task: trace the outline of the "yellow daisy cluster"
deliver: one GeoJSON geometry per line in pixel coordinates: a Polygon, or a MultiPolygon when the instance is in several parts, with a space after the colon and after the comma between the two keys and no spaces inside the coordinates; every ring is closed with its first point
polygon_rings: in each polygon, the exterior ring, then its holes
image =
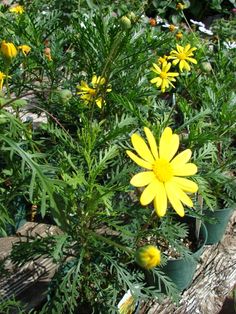
{"type": "Polygon", "coordinates": [[[183,72],[183,70],[190,71],[191,69],[189,63],[197,64],[197,60],[193,58],[194,54],[193,53],[197,48],[193,47],[192,49],[190,43],[183,47],[177,44],[176,49],[171,51],[169,56],[164,56],[159,58],[158,61],[159,65],[154,62],[151,70],[158,75],[149,81],[157,86],[157,88],[160,88],[163,93],[170,87],[175,87],[172,82],[176,81],[175,77],[179,76],[179,72],[170,72],[171,66],[171,62],[167,62],[172,59],[172,65],[179,65],[180,72],[183,72]]]}
{"type": "Polygon", "coordinates": [[[185,215],[183,204],[193,208],[193,202],[186,193],[195,193],[198,189],[197,184],[190,180],[182,177],[196,175],[197,169],[195,164],[187,162],[190,160],[192,153],[190,149],[187,149],[175,156],[179,148],[179,137],[177,134],[173,134],[170,127],[165,128],[160,138],[159,145],[159,149],[153,134],[149,128],[145,127],[144,131],[147,138],[148,144],[136,133],[131,136],[131,141],[135,150],[137,155],[128,150],[127,154],[133,161],[146,170],[134,175],[130,182],[134,187],[145,187],[141,195],[140,200],[141,204],[145,206],[154,201],[154,207],[158,216],[163,217],[166,213],[168,204],[168,200],[179,216],[183,217],[185,215]]]}
{"type": "Polygon", "coordinates": [[[85,81],[81,81],[81,84],[76,87],[80,90],[76,93],[81,96],[80,97],[81,99],[85,101],[86,104],[95,102],[100,109],[105,102],[104,97],[104,92],[109,92],[112,90],[110,86],[106,86],[106,80],[105,78],[101,76],[93,75],[91,83],[91,88],[85,81]]]}

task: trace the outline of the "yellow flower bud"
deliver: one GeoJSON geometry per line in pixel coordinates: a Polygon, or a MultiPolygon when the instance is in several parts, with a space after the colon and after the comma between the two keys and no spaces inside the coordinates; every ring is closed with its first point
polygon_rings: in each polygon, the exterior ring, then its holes
{"type": "Polygon", "coordinates": [[[181,40],[183,36],[184,35],[180,32],[179,32],[175,35],[177,40],[181,40]]]}
{"type": "Polygon", "coordinates": [[[152,245],[147,245],[138,249],[135,254],[135,260],[137,264],[141,267],[145,269],[151,269],[155,267],[161,263],[161,254],[160,250],[156,247],[152,245]]]}
{"type": "Polygon", "coordinates": [[[4,56],[11,59],[12,58],[16,57],[17,53],[17,50],[13,43],[6,42],[4,39],[1,44],[1,51],[4,56]]]}
{"type": "Polygon", "coordinates": [[[179,10],[184,10],[185,6],[184,4],[180,3],[179,2],[176,6],[176,9],[179,10]]]}

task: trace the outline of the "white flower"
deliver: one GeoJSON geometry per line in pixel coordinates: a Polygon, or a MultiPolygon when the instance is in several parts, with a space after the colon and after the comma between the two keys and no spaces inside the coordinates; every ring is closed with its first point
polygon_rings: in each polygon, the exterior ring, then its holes
{"type": "Polygon", "coordinates": [[[195,21],[191,19],[190,20],[191,23],[205,28],[205,24],[201,22],[195,21]]]}
{"type": "Polygon", "coordinates": [[[232,49],[236,48],[236,42],[223,42],[223,45],[228,49],[232,49]]]}
{"type": "Polygon", "coordinates": [[[156,19],[157,24],[159,24],[163,22],[163,19],[161,17],[157,16],[156,19]]]}
{"type": "MultiPolygon", "coordinates": [[[[160,26],[163,26],[161,27],[168,28],[172,25],[174,24],[170,24],[166,22],[160,26]]],[[[178,29],[178,26],[174,25],[175,29],[178,29]]]]}
{"type": "Polygon", "coordinates": [[[199,32],[200,31],[208,35],[213,35],[213,32],[211,30],[207,29],[204,27],[200,26],[199,28],[199,32]]]}

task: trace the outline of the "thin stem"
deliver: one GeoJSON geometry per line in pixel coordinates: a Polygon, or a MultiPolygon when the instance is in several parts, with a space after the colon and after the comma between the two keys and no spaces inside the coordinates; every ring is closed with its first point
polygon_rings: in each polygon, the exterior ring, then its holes
{"type": "Polygon", "coordinates": [[[132,250],[126,247],[115,242],[114,241],[107,238],[90,230],[87,230],[88,232],[89,233],[98,239],[99,239],[104,242],[117,248],[129,254],[129,255],[133,255],[135,253],[132,250]]]}
{"type": "Polygon", "coordinates": [[[176,107],[177,103],[176,102],[176,98],[175,93],[173,93],[172,98],[172,104],[173,104],[170,112],[166,122],[165,125],[167,126],[172,115],[176,107]]]}

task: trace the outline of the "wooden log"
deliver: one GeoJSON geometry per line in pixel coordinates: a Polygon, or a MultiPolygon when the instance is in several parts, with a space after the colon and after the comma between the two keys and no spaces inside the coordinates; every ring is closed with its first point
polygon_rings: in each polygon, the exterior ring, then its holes
{"type": "Polygon", "coordinates": [[[151,302],[143,306],[141,310],[141,314],[216,314],[220,311],[225,299],[235,286],[236,280],[236,211],[232,216],[225,235],[220,243],[212,246],[206,246],[197,269],[193,282],[190,288],[183,292],[179,305],[175,305],[167,298],[161,303],[155,302],[151,302]]]}

